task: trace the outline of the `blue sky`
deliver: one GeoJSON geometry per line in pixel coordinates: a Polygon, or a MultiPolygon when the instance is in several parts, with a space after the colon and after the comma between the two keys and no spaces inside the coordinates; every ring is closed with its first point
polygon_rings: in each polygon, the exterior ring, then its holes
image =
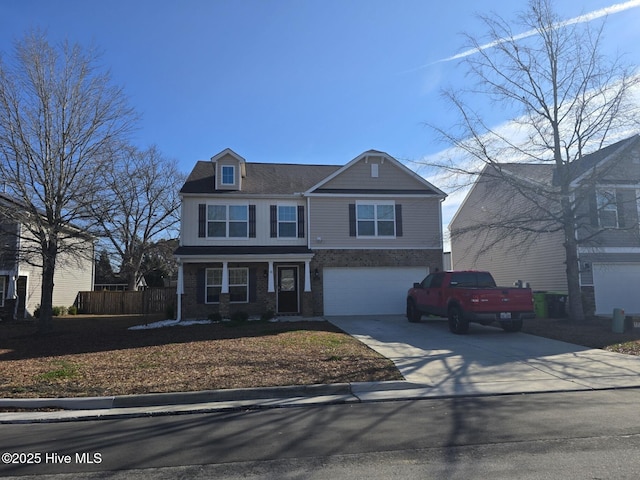
{"type": "MultiPolygon", "coordinates": [[[[480,24],[473,14],[495,11],[509,19],[526,6],[526,1],[500,0],[435,2],[424,0],[85,0],[0,0],[0,51],[10,52],[13,42],[31,28],[43,28],[54,42],[65,38],[84,45],[94,44],[104,51],[103,64],[111,70],[114,82],[124,87],[132,106],[143,115],[134,142],[143,148],[155,143],[166,156],[178,159],[182,171],[189,172],[197,160],[207,159],[229,146],[248,161],[265,162],[344,164],[369,148],[383,150],[402,161],[414,161],[444,149],[424,123],[448,124],[453,121],[438,95],[441,88],[467,81],[457,61],[436,62],[463,51],[461,32],[481,34],[480,24]]],[[[626,53],[628,62],[640,64],[640,1],[634,1],[635,7],[608,16],[605,42],[608,51],[626,53]]],[[[626,0],[556,0],[556,7],[561,16],[569,18],[619,4],[626,0]]],[[[500,123],[509,113],[496,111],[494,122],[500,123]]]]}

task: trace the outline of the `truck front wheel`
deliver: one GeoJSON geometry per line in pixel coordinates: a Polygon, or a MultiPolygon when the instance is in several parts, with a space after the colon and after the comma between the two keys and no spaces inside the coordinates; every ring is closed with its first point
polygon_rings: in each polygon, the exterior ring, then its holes
{"type": "Polygon", "coordinates": [[[459,306],[454,305],[448,309],[448,323],[450,331],[455,334],[467,334],[469,327],[469,322],[465,319],[462,311],[459,306]]]}
{"type": "Polygon", "coordinates": [[[416,323],[420,321],[422,316],[420,312],[418,310],[413,300],[409,300],[408,299],[407,304],[406,314],[409,322],[416,323]]]}

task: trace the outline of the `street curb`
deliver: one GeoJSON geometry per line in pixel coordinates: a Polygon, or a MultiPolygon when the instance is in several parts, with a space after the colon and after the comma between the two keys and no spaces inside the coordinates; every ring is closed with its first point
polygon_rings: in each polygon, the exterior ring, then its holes
{"type": "Polygon", "coordinates": [[[60,408],[66,410],[102,410],[116,408],[124,408],[196,404],[220,402],[290,398],[302,397],[306,398],[319,396],[342,395],[352,395],[351,383],[339,383],[337,384],[296,385],[290,386],[213,390],[191,392],[159,393],[116,396],[65,398],[28,398],[22,399],[0,398],[0,408],[38,409],[51,408],[60,408]]]}

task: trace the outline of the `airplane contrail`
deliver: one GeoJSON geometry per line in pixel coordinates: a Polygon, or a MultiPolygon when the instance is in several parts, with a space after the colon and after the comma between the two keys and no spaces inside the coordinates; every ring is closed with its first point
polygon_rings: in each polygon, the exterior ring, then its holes
{"type": "MultiPolygon", "coordinates": [[[[640,7],[640,0],[630,0],[625,2],[616,4],[560,22],[553,27],[558,28],[570,25],[588,22],[608,15],[617,13],[631,9],[631,8],[640,7]]],[[[529,31],[513,36],[515,37],[501,39],[482,45],[477,48],[470,49],[460,53],[431,63],[424,67],[438,63],[442,63],[463,58],[474,54],[486,49],[491,48],[507,40],[520,40],[537,34],[537,30],[529,30],[529,31]]]]}

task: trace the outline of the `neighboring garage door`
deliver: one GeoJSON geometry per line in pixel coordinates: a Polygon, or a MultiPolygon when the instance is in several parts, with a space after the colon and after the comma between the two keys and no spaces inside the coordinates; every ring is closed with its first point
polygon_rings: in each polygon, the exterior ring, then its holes
{"type": "Polygon", "coordinates": [[[407,290],[412,287],[413,283],[422,281],[426,275],[426,268],[406,267],[365,267],[361,268],[324,268],[323,273],[323,279],[324,315],[336,315],[400,314],[405,312],[407,290]]]}
{"type": "Polygon", "coordinates": [[[640,264],[603,264],[593,263],[593,274],[596,308],[596,314],[608,315],[612,315],[614,308],[622,308],[628,314],[640,314],[640,264]]]}

